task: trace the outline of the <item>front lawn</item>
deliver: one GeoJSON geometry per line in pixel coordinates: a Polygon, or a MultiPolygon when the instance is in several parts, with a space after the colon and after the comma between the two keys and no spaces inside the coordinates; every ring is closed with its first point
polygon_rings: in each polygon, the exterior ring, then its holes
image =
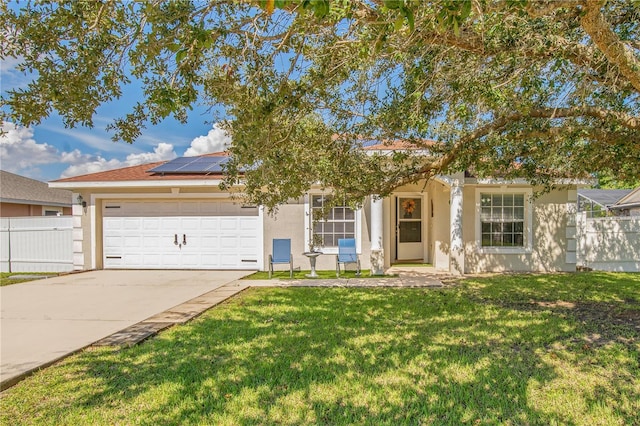
{"type": "Polygon", "coordinates": [[[43,278],[29,278],[25,279],[17,278],[10,278],[16,276],[45,276],[43,277],[51,276],[55,276],[59,274],[55,273],[28,273],[24,272],[16,273],[10,273],[4,272],[0,274],[0,286],[4,286],[14,284],[32,281],[43,278]]]}
{"type": "Polygon", "coordinates": [[[467,279],[447,289],[352,288],[253,288],[213,309],[191,323],[170,329],[150,341],[129,349],[96,348],[85,351],[31,377],[5,392],[0,400],[0,424],[376,424],[576,424],[638,424],[640,406],[640,274],[583,273],[550,275],[515,275],[467,279]]]}

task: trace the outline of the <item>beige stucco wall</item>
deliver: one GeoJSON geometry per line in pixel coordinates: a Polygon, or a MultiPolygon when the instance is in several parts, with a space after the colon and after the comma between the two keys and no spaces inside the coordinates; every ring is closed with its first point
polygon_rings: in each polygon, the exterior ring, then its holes
{"type": "MultiPolygon", "coordinates": [[[[476,241],[477,214],[476,197],[476,185],[466,185],[463,190],[463,236],[465,247],[465,273],[512,271],[534,271],[538,272],[561,271],[575,271],[575,263],[567,263],[567,231],[569,202],[568,189],[555,190],[543,194],[534,199],[532,203],[533,213],[532,218],[531,249],[525,253],[511,254],[489,253],[483,252],[476,241]]],[[[531,187],[523,185],[519,187],[525,189],[531,187]]],[[[496,186],[482,186],[486,188],[496,188],[496,186]]],[[[510,184],[509,188],[519,188],[510,184]]],[[[535,192],[542,188],[533,188],[535,192]]]]}
{"type": "Polygon", "coordinates": [[[435,268],[439,270],[449,270],[450,225],[450,191],[449,187],[440,182],[433,182],[429,183],[429,190],[433,203],[433,218],[429,218],[431,222],[429,227],[431,231],[429,240],[431,255],[429,259],[435,268]]]}
{"type": "MultiPolygon", "coordinates": [[[[92,269],[92,247],[95,252],[95,267],[100,270],[103,266],[102,239],[102,223],[103,219],[102,210],[104,200],[140,200],[152,195],[154,200],[166,200],[171,201],[193,199],[199,199],[224,194],[217,188],[180,188],[179,194],[172,194],[170,188],[153,188],[145,189],[143,194],[139,188],[121,189],[98,189],[93,192],[99,195],[92,200],[91,190],[75,190],[74,193],[82,195],[88,206],[84,210],[79,206],[74,207],[76,226],[77,250],[81,252],[83,260],[83,269],[92,269]],[[167,195],[159,198],[162,193],[167,195]],[[94,220],[92,229],[92,216],[94,220]]],[[[263,239],[264,269],[268,270],[268,256],[272,250],[272,238],[292,238],[292,253],[294,257],[294,266],[304,270],[309,268],[309,260],[302,253],[308,249],[305,245],[305,222],[304,199],[300,198],[280,207],[274,216],[265,212],[263,218],[263,239]]],[[[360,258],[363,270],[370,268],[370,201],[368,198],[359,213],[361,222],[361,250],[360,258]]],[[[319,257],[317,263],[317,269],[335,269],[335,255],[326,254],[319,257]]],[[[277,265],[276,269],[286,269],[286,265],[277,265]]],[[[213,200],[228,200],[228,198],[209,198],[213,200]]]]}
{"type": "MultiPolygon", "coordinates": [[[[310,267],[309,259],[302,254],[310,249],[305,245],[305,224],[308,219],[305,213],[304,197],[297,200],[290,200],[288,204],[280,206],[276,213],[272,215],[265,213],[264,218],[264,269],[269,270],[268,257],[272,252],[272,242],[274,238],[290,238],[291,242],[294,267],[307,271],[310,267]]],[[[358,211],[361,223],[361,248],[360,259],[362,269],[370,269],[370,200],[367,198],[362,209],[358,211]]],[[[336,266],[336,254],[323,254],[317,258],[316,269],[321,270],[334,270],[336,266]]],[[[288,265],[275,265],[275,270],[286,270],[288,265]]],[[[350,269],[354,266],[349,264],[350,269]]]]}
{"type": "MultiPolygon", "coordinates": [[[[532,249],[526,254],[512,254],[484,253],[476,246],[476,216],[475,193],[477,185],[466,184],[463,189],[463,240],[465,248],[465,273],[495,271],[575,271],[575,265],[567,262],[567,230],[569,197],[567,190],[558,190],[542,195],[533,202],[532,249]]],[[[443,183],[436,180],[428,183],[399,188],[394,195],[383,200],[384,219],[383,230],[383,243],[386,267],[395,260],[395,196],[406,194],[421,195],[423,200],[423,226],[424,260],[441,270],[449,270],[450,220],[450,188],[443,183]]],[[[172,193],[171,188],[94,189],[94,193],[101,194],[93,201],[89,190],[76,190],[88,204],[86,210],[74,205],[74,222],[77,226],[76,237],[80,236],[74,247],[82,258],[83,269],[92,268],[92,252],[95,252],[95,268],[102,269],[102,196],[112,199],[140,200],[150,196],[157,200],[196,199],[223,196],[217,187],[180,188],[179,193],[172,193]]],[[[277,238],[291,238],[295,267],[309,269],[309,260],[301,254],[309,249],[305,244],[305,214],[304,197],[279,207],[275,215],[263,214],[263,240],[264,270],[268,269],[268,256],[272,250],[272,239],[277,238]]],[[[360,257],[363,269],[370,269],[370,199],[366,199],[363,207],[360,211],[361,249],[360,257]]],[[[326,254],[318,257],[317,269],[335,269],[335,254],[326,254]]],[[[286,269],[285,265],[278,265],[277,269],[286,269]]]]}

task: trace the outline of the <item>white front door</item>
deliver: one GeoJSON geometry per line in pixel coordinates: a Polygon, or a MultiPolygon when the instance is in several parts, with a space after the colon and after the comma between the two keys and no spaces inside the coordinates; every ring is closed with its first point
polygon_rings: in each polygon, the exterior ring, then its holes
{"type": "Polygon", "coordinates": [[[182,201],[153,202],[107,201],[103,207],[103,268],[147,269],[258,269],[262,250],[260,245],[262,228],[257,208],[244,209],[240,206],[229,202],[211,201],[182,201]]]}
{"type": "Polygon", "coordinates": [[[418,197],[397,197],[397,210],[396,214],[397,222],[397,260],[423,260],[424,254],[422,236],[422,198],[418,197]]]}

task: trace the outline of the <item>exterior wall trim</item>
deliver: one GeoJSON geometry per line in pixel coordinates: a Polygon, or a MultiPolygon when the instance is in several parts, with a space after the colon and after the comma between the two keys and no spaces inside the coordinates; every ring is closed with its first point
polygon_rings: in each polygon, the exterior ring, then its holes
{"type": "Polygon", "coordinates": [[[67,189],[80,189],[103,188],[138,188],[142,189],[149,188],[180,187],[214,187],[220,185],[221,179],[209,179],[207,180],[163,180],[153,181],[149,180],[145,181],[136,180],[134,181],[104,181],[82,182],[50,182],[49,185],[52,188],[67,189]]]}
{"type": "Polygon", "coordinates": [[[497,187],[491,187],[479,186],[475,188],[475,216],[474,220],[475,226],[475,244],[477,253],[490,254],[530,254],[533,250],[533,201],[532,203],[533,192],[532,188],[516,188],[503,186],[497,187]],[[519,248],[503,247],[482,247],[481,242],[481,205],[480,193],[525,193],[525,205],[524,246],[519,248]]]}
{"type": "MultiPolygon", "coordinates": [[[[123,199],[129,200],[154,199],[193,199],[228,200],[232,199],[230,193],[154,193],[150,194],[142,193],[92,193],[90,205],[88,207],[88,212],[90,216],[91,250],[91,269],[97,269],[97,244],[102,244],[102,241],[96,241],[98,225],[97,214],[96,203],[98,200],[123,199]]],[[[259,247],[263,247],[264,231],[264,208],[259,206],[258,213],[259,230],[258,237],[258,241],[259,247]]],[[[259,256],[257,267],[262,271],[264,267],[264,256],[259,256]]]]}
{"type": "MultiPolygon", "coordinates": [[[[305,251],[309,247],[311,230],[309,218],[310,212],[310,195],[323,195],[328,194],[325,192],[312,190],[304,195],[304,219],[305,229],[304,235],[305,251]]],[[[353,211],[355,216],[356,251],[358,254],[362,254],[362,221],[363,209],[357,209],[353,211]]],[[[321,251],[325,254],[338,254],[338,248],[323,248],[321,251]]]]}

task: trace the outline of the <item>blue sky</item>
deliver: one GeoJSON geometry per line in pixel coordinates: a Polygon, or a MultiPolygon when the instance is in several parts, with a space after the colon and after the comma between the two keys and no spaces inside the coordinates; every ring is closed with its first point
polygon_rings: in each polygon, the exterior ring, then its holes
{"type": "MultiPolygon", "coordinates": [[[[187,125],[168,119],[155,126],[149,125],[140,138],[132,144],[111,141],[111,134],[104,129],[114,119],[127,113],[135,102],[139,92],[135,87],[127,87],[119,101],[103,105],[94,118],[94,127],[65,128],[59,116],[53,115],[39,125],[28,128],[18,127],[13,123],[1,123],[6,135],[0,137],[0,169],[38,180],[45,181],[162,160],[168,160],[181,156],[190,156],[223,150],[229,139],[225,133],[213,125],[206,106],[198,106],[191,112],[187,125]]],[[[10,58],[0,62],[0,88],[3,94],[8,90],[24,86],[29,82],[29,77],[18,72],[15,67],[19,60],[10,58]]]]}

